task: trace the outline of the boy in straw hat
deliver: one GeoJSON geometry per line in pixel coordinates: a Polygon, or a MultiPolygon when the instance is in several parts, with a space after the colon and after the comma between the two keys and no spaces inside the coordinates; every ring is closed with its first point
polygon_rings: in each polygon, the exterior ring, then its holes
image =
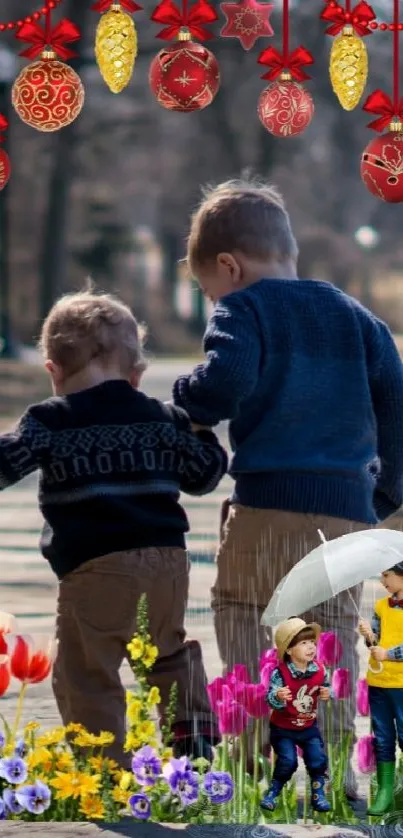
{"type": "Polygon", "coordinates": [[[375,739],[375,747],[378,788],[376,798],[368,810],[368,814],[378,816],[385,814],[393,807],[396,760],[396,740],[403,751],[403,562],[400,562],[381,574],[381,581],[389,596],[377,601],[371,623],[365,620],[360,621],[359,630],[371,650],[371,658],[375,665],[369,664],[367,679],[369,687],[369,700],[372,728],[375,739]]]}
{"type": "Polygon", "coordinates": [[[273,709],[270,722],[270,742],[276,757],[275,766],[271,785],[261,803],[262,808],[269,810],[275,809],[278,797],[283,787],[291,778],[298,766],[297,745],[301,748],[306,767],[311,779],[312,790],[311,801],[313,809],[319,812],[326,812],[330,810],[330,806],[325,796],[325,786],[327,767],[327,760],[323,740],[316,722],[318,699],[326,701],[330,698],[330,687],[324,666],[315,659],[317,641],[321,632],[321,627],[315,623],[308,624],[300,618],[294,617],[279,625],[275,635],[275,641],[280,663],[271,676],[266,700],[273,709]]]}

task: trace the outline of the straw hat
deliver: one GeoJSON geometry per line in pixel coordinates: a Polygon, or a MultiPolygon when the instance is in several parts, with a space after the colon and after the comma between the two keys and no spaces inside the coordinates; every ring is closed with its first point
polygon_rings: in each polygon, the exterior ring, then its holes
{"type": "Polygon", "coordinates": [[[316,643],[321,633],[321,627],[316,623],[312,623],[308,624],[303,620],[297,617],[293,617],[279,625],[275,634],[275,643],[278,653],[279,658],[282,660],[293,639],[304,629],[309,628],[313,630],[315,634],[316,643]]]}

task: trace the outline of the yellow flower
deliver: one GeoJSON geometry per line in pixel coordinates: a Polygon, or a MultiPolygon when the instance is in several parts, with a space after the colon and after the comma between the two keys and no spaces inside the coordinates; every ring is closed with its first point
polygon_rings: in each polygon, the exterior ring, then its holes
{"type": "Polygon", "coordinates": [[[112,791],[112,797],[115,802],[121,804],[126,805],[131,794],[131,790],[126,791],[119,788],[120,787],[115,787],[112,791]]]}
{"type": "Polygon", "coordinates": [[[36,745],[39,747],[47,747],[47,746],[60,744],[65,738],[66,731],[65,728],[59,726],[45,733],[36,739],[36,745]]]}
{"type": "Polygon", "coordinates": [[[99,775],[90,775],[80,772],[76,772],[64,773],[57,770],[56,777],[48,781],[49,785],[56,789],[55,796],[56,799],[66,799],[70,797],[76,798],[80,797],[83,798],[92,794],[97,794],[101,778],[99,775]]]}
{"type": "Polygon", "coordinates": [[[173,752],[172,748],[166,748],[162,751],[161,755],[161,759],[163,763],[168,762],[173,756],[173,752]]]}
{"type": "Polygon", "coordinates": [[[148,695],[147,698],[147,704],[151,707],[156,705],[160,703],[161,701],[160,691],[159,691],[158,687],[153,686],[150,690],[148,695]]]}
{"type": "Polygon", "coordinates": [[[151,738],[155,737],[156,731],[156,727],[154,722],[147,720],[142,722],[138,725],[136,729],[136,733],[142,743],[147,743],[151,738]]]}
{"type": "Polygon", "coordinates": [[[127,649],[129,652],[130,656],[133,661],[142,658],[144,649],[144,644],[142,640],[138,637],[134,636],[131,642],[127,645],[127,649]]]}
{"type": "Polygon", "coordinates": [[[140,738],[136,734],[136,733],[132,731],[128,731],[126,737],[124,751],[135,751],[141,747],[141,742],[140,738]]]}
{"type": "Polygon", "coordinates": [[[112,744],[115,738],[114,734],[102,730],[99,735],[92,734],[86,731],[83,731],[75,736],[73,740],[72,739],[73,744],[79,747],[103,747],[112,744]]]}
{"type": "Polygon", "coordinates": [[[66,733],[81,733],[86,732],[85,727],[79,723],[69,723],[66,727],[66,733]]]}
{"type": "Polygon", "coordinates": [[[144,653],[142,659],[143,664],[147,668],[151,668],[154,664],[158,656],[158,648],[153,645],[148,644],[145,646],[144,653]]]}
{"type": "Polygon", "coordinates": [[[132,772],[124,771],[120,780],[119,784],[119,788],[125,791],[127,791],[131,785],[133,780],[133,776],[132,772]]]}
{"type": "Polygon", "coordinates": [[[31,721],[25,726],[24,731],[26,733],[34,732],[40,728],[40,724],[37,722],[31,721]]]}
{"type": "Polygon", "coordinates": [[[89,765],[97,772],[99,773],[105,770],[112,774],[118,770],[118,764],[114,760],[106,758],[100,755],[91,757],[88,760],[89,765]]]}
{"type": "Polygon", "coordinates": [[[41,766],[45,772],[49,772],[51,769],[53,760],[53,756],[51,752],[48,748],[43,747],[39,747],[29,754],[26,759],[27,765],[29,770],[34,770],[36,767],[41,766]]]}
{"type": "Polygon", "coordinates": [[[89,818],[96,819],[103,819],[105,815],[105,811],[104,806],[102,802],[99,798],[91,797],[87,797],[82,800],[79,810],[82,814],[89,818]]]}
{"type": "Polygon", "coordinates": [[[68,751],[63,751],[65,752],[58,753],[57,756],[56,768],[60,771],[65,771],[71,769],[74,765],[74,759],[72,754],[68,751]]]}
{"type": "Polygon", "coordinates": [[[129,723],[132,726],[138,722],[140,714],[142,707],[142,702],[137,698],[133,698],[127,706],[127,715],[129,723]]]}

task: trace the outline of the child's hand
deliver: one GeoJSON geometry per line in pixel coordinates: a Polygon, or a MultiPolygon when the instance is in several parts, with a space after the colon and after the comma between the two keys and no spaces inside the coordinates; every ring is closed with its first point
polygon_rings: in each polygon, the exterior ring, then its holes
{"type": "Polygon", "coordinates": [[[371,650],[371,656],[377,661],[383,661],[387,659],[387,650],[379,646],[373,646],[375,647],[371,647],[370,652],[371,650]]]}
{"type": "Polygon", "coordinates": [[[287,687],[281,687],[276,693],[276,698],[281,701],[289,701],[292,699],[292,695],[291,690],[287,687]]]}
{"type": "Polygon", "coordinates": [[[359,633],[365,638],[369,640],[372,638],[373,634],[370,622],[367,620],[361,619],[359,622],[359,633]]]}
{"type": "Polygon", "coordinates": [[[319,695],[320,699],[324,701],[328,701],[330,698],[330,689],[327,687],[322,686],[319,691],[319,695]]]}
{"type": "Polygon", "coordinates": [[[212,427],[191,423],[191,428],[193,432],[197,432],[199,431],[206,430],[210,431],[212,427]]]}

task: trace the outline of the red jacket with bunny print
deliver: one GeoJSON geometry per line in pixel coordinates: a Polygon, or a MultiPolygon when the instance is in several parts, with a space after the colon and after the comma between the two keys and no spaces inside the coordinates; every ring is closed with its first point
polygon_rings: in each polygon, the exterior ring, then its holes
{"type": "Polygon", "coordinates": [[[317,706],[320,688],[325,683],[326,671],[322,664],[315,661],[319,671],[304,678],[295,679],[285,663],[280,663],[278,667],[285,686],[291,690],[292,697],[281,710],[273,710],[270,720],[273,725],[290,730],[300,730],[312,726],[316,720],[317,714],[317,706]]]}

